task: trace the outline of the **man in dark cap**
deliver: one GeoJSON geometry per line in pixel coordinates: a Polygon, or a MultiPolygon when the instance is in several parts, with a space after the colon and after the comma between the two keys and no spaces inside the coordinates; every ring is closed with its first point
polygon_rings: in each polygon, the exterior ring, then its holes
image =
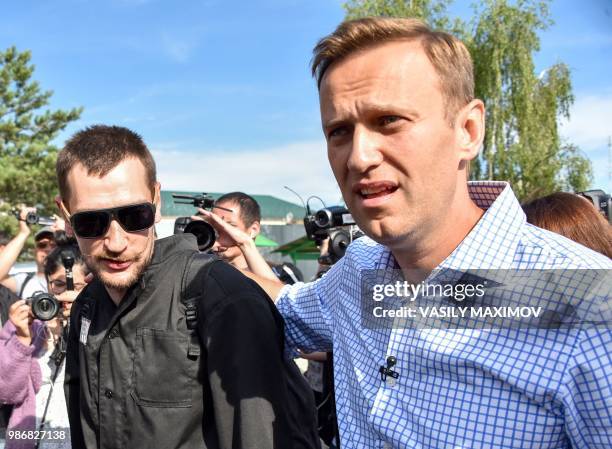
{"type": "Polygon", "coordinates": [[[25,219],[28,213],[36,210],[33,208],[22,208],[18,219],[19,223],[19,230],[16,236],[7,243],[0,254],[0,274],[1,284],[10,289],[21,298],[25,299],[31,297],[35,292],[42,291],[47,292],[47,284],[44,272],[44,263],[47,256],[56,246],[54,236],[54,232],[63,228],[63,220],[57,220],[53,226],[47,226],[37,231],[34,237],[35,243],[35,254],[36,272],[26,273],[28,272],[18,273],[12,276],[8,276],[10,269],[14,265],[26,242],[31,232],[31,230],[25,219]]]}

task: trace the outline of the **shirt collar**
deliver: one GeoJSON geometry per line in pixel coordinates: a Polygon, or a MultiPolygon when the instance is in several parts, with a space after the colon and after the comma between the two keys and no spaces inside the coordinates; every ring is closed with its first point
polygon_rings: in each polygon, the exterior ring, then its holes
{"type": "Polygon", "coordinates": [[[482,217],[455,250],[440,264],[438,268],[449,268],[457,270],[474,269],[508,269],[512,268],[526,219],[525,215],[509,184],[502,181],[474,181],[468,183],[468,190],[471,198],[477,206],[486,211],[482,217]]]}
{"type": "MultiPolygon", "coordinates": [[[[520,240],[523,226],[526,221],[525,215],[509,184],[503,181],[470,181],[468,185],[468,190],[471,200],[485,212],[478,222],[458,246],[434,271],[449,269],[459,271],[467,269],[507,269],[512,267],[520,240]]],[[[397,269],[401,268],[386,245],[381,253],[377,264],[379,268],[397,269]]]]}
{"type": "MultiPolygon", "coordinates": [[[[121,302],[118,308],[125,308],[129,298],[137,296],[148,286],[150,287],[154,285],[155,277],[161,263],[167,260],[168,257],[179,252],[188,251],[192,252],[197,250],[197,244],[196,237],[192,234],[179,234],[156,240],[154,243],[153,255],[151,261],[137,282],[129,288],[121,302]]],[[[96,278],[90,285],[87,291],[88,295],[94,298],[103,295],[114,305],[103,284],[96,278]]]]}
{"type": "Polygon", "coordinates": [[[172,255],[179,252],[188,251],[198,251],[196,238],[193,234],[187,233],[183,233],[156,240],[154,244],[153,256],[149,267],[156,265],[168,259],[172,255]]]}

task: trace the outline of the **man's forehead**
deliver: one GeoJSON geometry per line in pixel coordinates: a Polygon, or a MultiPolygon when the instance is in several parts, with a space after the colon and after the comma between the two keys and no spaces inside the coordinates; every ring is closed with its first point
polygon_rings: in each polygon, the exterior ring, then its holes
{"type": "Polygon", "coordinates": [[[233,200],[227,200],[214,203],[218,206],[224,207],[224,208],[233,210],[234,211],[240,210],[240,204],[233,200]]]}
{"type": "Polygon", "coordinates": [[[146,170],[144,165],[138,158],[129,157],[122,160],[113,167],[103,172],[91,169],[81,162],[77,161],[68,172],[68,179],[73,181],[85,178],[96,180],[111,178],[116,178],[127,172],[132,176],[129,177],[133,178],[142,176],[144,181],[146,174],[146,170]]]}
{"type": "Polygon", "coordinates": [[[375,68],[390,75],[394,72],[399,74],[418,59],[423,62],[429,62],[429,59],[420,40],[410,39],[400,39],[376,44],[354,51],[332,63],[327,69],[321,80],[320,86],[322,91],[325,83],[333,74],[339,70],[345,69],[357,77],[361,74],[359,69],[370,68],[375,68]],[[382,60],[387,64],[381,64],[382,60]]]}
{"type": "Polygon", "coordinates": [[[149,187],[144,166],[138,159],[130,158],[122,161],[106,173],[88,173],[87,167],[80,163],[75,164],[68,174],[69,196],[68,200],[71,212],[77,209],[81,210],[105,208],[134,203],[152,201],[152,193],[149,187]]]}

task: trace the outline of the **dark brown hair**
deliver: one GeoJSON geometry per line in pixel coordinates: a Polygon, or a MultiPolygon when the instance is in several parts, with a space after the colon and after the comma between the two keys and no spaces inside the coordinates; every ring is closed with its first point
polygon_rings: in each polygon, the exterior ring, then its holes
{"type": "Polygon", "coordinates": [[[323,76],[332,64],[343,59],[349,55],[383,43],[405,40],[414,40],[419,41],[439,77],[441,91],[445,100],[447,118],[453,118],[459,109],[474,99],[474,80],[472,59],[465,45],[458,39],[448,33],[431,30],[423,21],[412,18],[371,17],[342,22],[333,33],[321,39],[313,49],[312,73],[320,87],[323,76]]]}
{"type": "Polygon", "coordinates": [[[101,177],[105,175],[127,158],[135,158],[141,161],[145,168],[148,184],[153,192],[156,181],[156,167],[152,156],[142,139],[138,134],[124,127],[99,125],[95,125],[78,132],[69,139],[58,156],[56,167],[56,171],[61,199],[65,201],[69,198],[70,192],[67,180],[68,174],[73,167],[78,163],[82,164],[86,169],[89,175],[96,175],[101,177]]]}
{"type": "Polygon", "coordinates": [[[260,206],[254,198],[243,192],[230,192],[219,197],[215,202],[215,204],[226,203],[233,203],[240,206],[240,213],[239,215],[246,228],[251,226],[254,222],[261,222],[261,215],[260,206]]]}
{"type": "Polygon", "coordinates": [[[574,194],[562,192],[558,192],[529,202],[522,206],[526,214],[528,222],[542,228],[562,235],[583,245],[609,257],[612,257],[612,228],[608,222],[595,208],[589,201],[584,198],[574,194]]]}

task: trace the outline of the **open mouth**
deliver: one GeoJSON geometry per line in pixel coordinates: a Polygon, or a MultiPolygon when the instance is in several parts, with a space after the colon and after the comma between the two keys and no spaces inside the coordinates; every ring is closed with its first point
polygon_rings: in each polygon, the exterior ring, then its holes
{"type": "Polygon", "coordinates": [[[394,192],[398,189],[398,186],[391,183],[375,183],[358,189],[358,194],[364,199],[372,199],[386,196],[394,192]]]}

